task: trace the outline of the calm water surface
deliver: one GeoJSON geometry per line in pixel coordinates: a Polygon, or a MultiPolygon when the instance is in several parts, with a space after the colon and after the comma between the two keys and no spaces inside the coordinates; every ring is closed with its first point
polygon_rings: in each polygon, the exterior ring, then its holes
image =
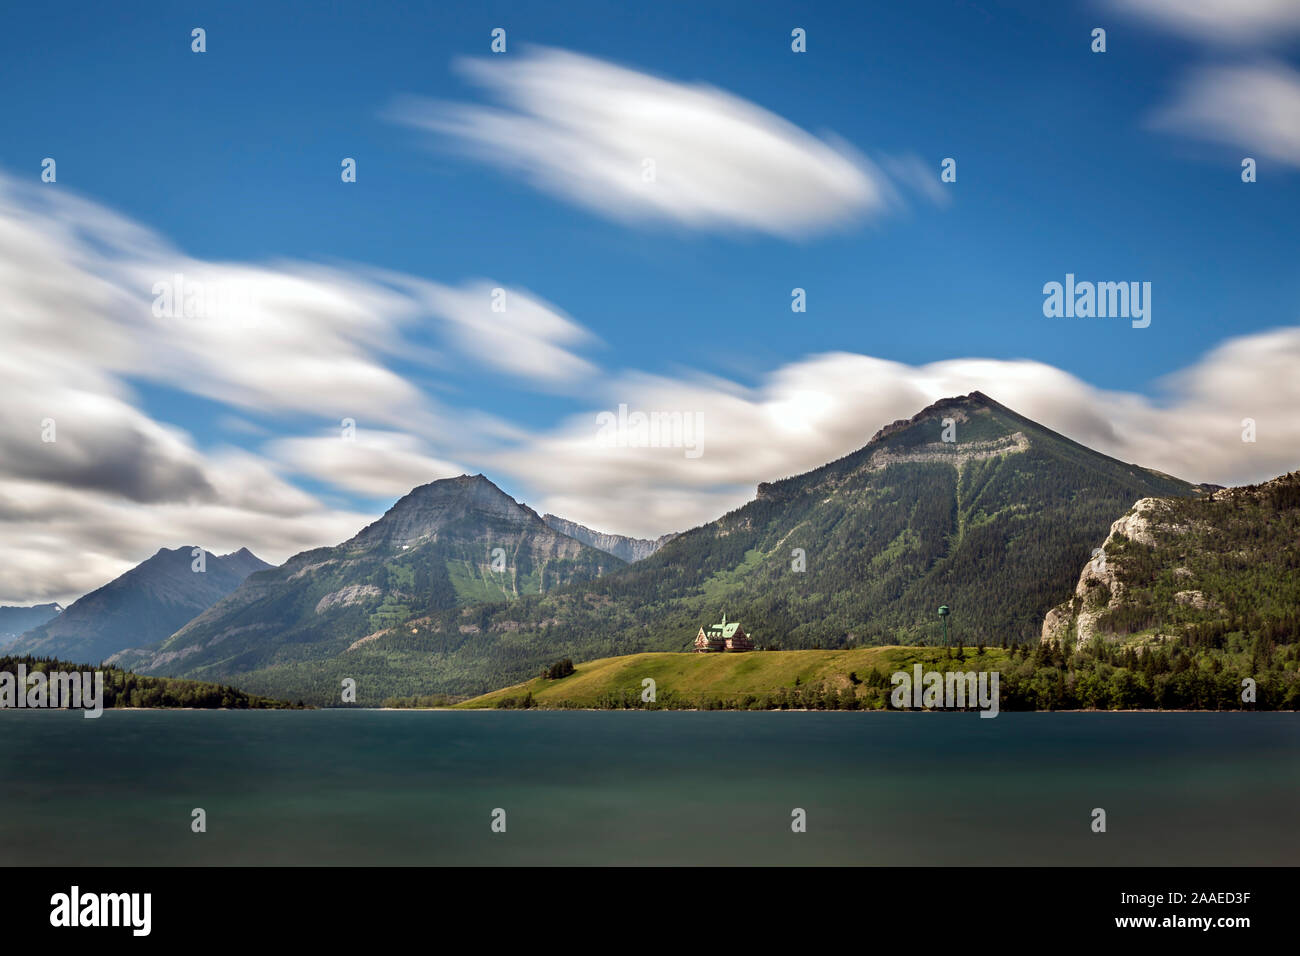
{"type": "Polygon", "coordinates": [[[351,712],[108,711],[97,721],[69,712],[0,712],[0,864],[336,864],[340,865],[649,864],[1298,864],[1300,855],[1300,716],[1292,714],[1004,714],[993,720],[963,714],[534,712],[351,712]],[[1095,835],[1088,828],[1094,806],[1108,811],[1108,833],[1095,835]],[[190,832],[191,809],[207,810],[208,833],[190,832]],[[807,811],[808,832],[791,833],[791,810],[807,811]],[[506,810],[507,833],[490,832],[493,808],[506,810]]]}

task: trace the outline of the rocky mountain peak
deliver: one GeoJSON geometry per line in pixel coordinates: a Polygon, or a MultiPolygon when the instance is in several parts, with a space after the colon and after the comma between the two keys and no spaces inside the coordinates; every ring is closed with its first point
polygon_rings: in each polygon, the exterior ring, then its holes
{"type": "Polygon", "coordinates": [[[899,419],[883,427],[875,433],[868,443],[870,445],[903,431],[912,426],[941,416],[945,413],[955,412],[966,412],[981,408],[994,408],[1004,411],[1009,411],[980,391],[976,390],[964,396],[958,396],[939,399],[915,414],[909,419],[899,419]]]}
{"type": "Polygon", "coordinates": [[[417,487],[397,501],[380,519],[365,528],[344,545],[349,547],[406,546],[437,536],[454,524],[473,524],[484,518],[521,526],[536,524],[546,528],[540,517],[531,509],[517,502],[481,473],[437,480],[417,487]]]}
{"type": "MultiPolygon", "coordinates": [[[[779,501],[795,496],[827,479],[834,480],[845,472],[876,461],[879,466],[890,460],[889,447],[901,444],[918,449],[916,442],[933,445],[941,440],[938,422],[950,416],[959,426],[959,443],[968,447],[963,455],[1000,453],[1004,451],[1023,451],[1029,444],[1028,436],[1018,430],[1020,423],[1037,428],[1041,427],[998,403],[980,391],[973,391],[966,395],[939,399],[909,418],[897,420],[879,429],[864,446],[844,457],[799,476],[758,484],[757,495],[758,500],[779,501]],[[964,426],[977,419],[985,424],[977,433],[984,448],[982,453],[972,448],[970,434],[964,426]],[[929,436],[908,433],[917,428],[924,428],[929,436]]],[[[919,460],[920,451],[901,457],[894,455],[892,460],[919,460]]]]}

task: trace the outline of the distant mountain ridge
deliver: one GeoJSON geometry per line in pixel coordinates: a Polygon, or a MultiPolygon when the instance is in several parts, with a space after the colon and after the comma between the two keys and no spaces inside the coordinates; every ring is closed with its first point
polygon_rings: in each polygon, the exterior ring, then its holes
{"type": "Polygon", "coordinates": [[[250,574],[272,567],[245,548],[227,555],[204,554],[204,571],[193,571],[195,546],[187,546],[170,550],[165,548],[109,583],[75,601],[62,614],[24,633],[7,650],[11,653],[50,657],[95,664],[126,648],[155,643],[238,587],[250,574]]]}
{"type": "Polygon", "coordinates": [[[655,539],[634,538],[621,535],[599,532],[577,523],[548,513],[543,516],[543,520],[555,530],[615,556],[628,563],[632,563],[650,556],[666,543],[676,536],[675,532],[665,534],[655,539]]]}
{"type": "Polygon", "coordinates": [[[331,657],[428,609],[448,610],[483,601],[508,601],[570,583],[592,579],[624,565],[621,560],[550,528],[533,509],[521,505],[481,474],[440,480],[412,489],[377,520],[340,545],[296,554],[281,566],[258,575],[170,635],[157,646],[118,656],[114,662],[141,672],[203,674],[207,680],[295,659],[331,657]]]}
{"type": "Polygon", "coordinates": [[[0,606],[0,651],[16,642],[23,633],[45,623],[64,611],[63,607],[57,603],[48,603],[28,607],[14,606],[0,606]]]}

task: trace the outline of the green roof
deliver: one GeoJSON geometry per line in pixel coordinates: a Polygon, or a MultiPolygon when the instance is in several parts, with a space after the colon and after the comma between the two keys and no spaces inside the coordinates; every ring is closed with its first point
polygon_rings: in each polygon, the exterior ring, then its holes
{"type": "Polygon", "coordinates": [[[713,637],[720,637],[724,639],[733,637],[740,626],[739,622],[728,622],[724,613],[722,622],[710,625],[704,628],[706,636],[713,637]]]}

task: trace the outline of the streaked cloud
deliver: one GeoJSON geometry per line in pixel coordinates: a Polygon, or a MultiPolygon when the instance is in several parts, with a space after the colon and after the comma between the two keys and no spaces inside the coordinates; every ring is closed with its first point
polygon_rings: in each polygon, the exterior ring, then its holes
{"type": "Polygon", "coordinates": [[[1184,80],[1175,100],[1152,118],[1154,127],[1179,132],[1192,137],[1229,144],[1256,158],[1263,156],[1293,166],[1300,166],[1300,72],[1280,63],[1267,62],[1257,64],[1202,67],[1191,72],[1184,80]]]}
{"type": "Polygon", "coordinates": [[[267,453],[294,472],[351,491],[377,498],[402,496],[418,485],[465,473],[466,468],[432,457],[420,439],[405,433],[362,429],[346,440],[340,432],[322,436],[286,438],[273,441],[266,448],[267,453]]]}
{"type": "Polygon", "coordinates": [[[749,101],[706,84],[675,82],[587,56],[543,47],[518,57],[460,60],[457,65],[466,76],[504,105],[450,104],[409,98],[390,109],[391,119],[430,132],[474,156],[527,180],[536,188],[604,216],[627,222],[658,221],[696,230],[757,232],[787,238],[808,236],[875,216],[887,208],[894,190],[877,166],[834,137],[820,138],[749,101]],[[653,181],[646,181],[647,161],[653,163],[653,181]]]}
{"type": "Polygon", "coordinates": [[[1300,31],[1300,5],[1293,0],[1109,0],[1108,7],[1134,15],[1168,31],[1205,42],[1231,44],[1265,43],[1300,31]]]}
{"type": "Polygon", "coordinates": [[[557,307],[525,290],[510,288],[492,281],[482,280],[455,287],[426,282],[416,285],[430,311],[447,322],[448,335],[464,356],[482,365],[543,386],[560,389],[579,387],[597,371],[593,365],[573,352],[574,347],[595,343],[596,337],[557,307]]]}

